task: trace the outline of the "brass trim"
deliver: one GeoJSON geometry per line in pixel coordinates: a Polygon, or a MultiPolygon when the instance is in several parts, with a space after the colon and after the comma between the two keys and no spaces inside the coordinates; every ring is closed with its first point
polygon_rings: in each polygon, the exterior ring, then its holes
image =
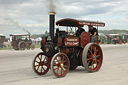
{"type": "Polygon", "coordinates": [[[49,12],[50,15],[55,15],[57,13],[55,12],[49,12]]]}

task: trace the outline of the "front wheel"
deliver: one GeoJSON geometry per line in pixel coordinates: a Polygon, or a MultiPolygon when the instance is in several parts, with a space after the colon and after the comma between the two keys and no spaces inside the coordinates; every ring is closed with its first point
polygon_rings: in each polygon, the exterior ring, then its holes
{"type": "Polygon", "coordinates": [[[29,50],[30,50],[30,45],[31,47],[30,43],[27,42],[26,45],[26,49],[29,50]]]}
{"type": "Polygon", "coordinates": [[[32,44],[31,46],[31,50],[34,50],[35,49],[35,45],[32,44]]]}
{"type": "Polygon", "coordinates": [[[103,59],[103,55],[102,50],[98,44],[90,43],[86,45],[83,51],[82,56],[82,61],[83,65],[87,71],[91,72],[95,72],[99,70],[102,64],[103,59]]]}
{"type": "Polygon", "coordinates": [[[49,60],[47,56],[45,56],[43,52],[41,52],[37,54],[33,61],[33,66],[32,66],[35,73],[39,75],[45,75],[49,70],[50,65],[49,60]]]}
{"type": "Polygon", "coordinates": [[[56,77],[64,77],[67,73],[69,70],[69,65],[70,63],[68,58],[66,54],[62,53],[58,53],[54,55],[51,61],[51,70],[56,77]]]}

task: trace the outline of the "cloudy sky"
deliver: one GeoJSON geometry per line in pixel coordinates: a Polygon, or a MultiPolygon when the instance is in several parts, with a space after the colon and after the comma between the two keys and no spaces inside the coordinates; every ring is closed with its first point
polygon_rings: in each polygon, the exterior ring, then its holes
{"type": "MultiPolygon", "coordinates": [[[[56,17],[56,21],[60,19],[67,18],[72,18],[77,19],[88,20],[101,21],[106,23],[106,26],[102,28],[99,29],[101,30],[120,29],[124,29],[128,30],[128,1],[126,0],[53,0],[53,1],[55,5],[56,17]]],[[[49,0],[0,0],[0,34],[4,34],[4,35],[8,36],[11,34],[22,34],[26,33],[22,28],[26,29],[26,30],[30,31],[31,34],[41,34],[46,32],[44,31],[48,31],[49,27],[49,17],[48,12],[50,11],[49,4],[49,0]]]]}

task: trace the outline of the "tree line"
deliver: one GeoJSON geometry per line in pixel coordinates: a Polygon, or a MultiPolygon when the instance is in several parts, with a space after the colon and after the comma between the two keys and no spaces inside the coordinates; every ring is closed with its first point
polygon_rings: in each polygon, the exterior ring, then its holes
{"type": "MultiPolygon", "coordinates": [[[[98,30],[99,33],[104,33],[105,35],[110,34],[120,34],[121,33],[128,34],[128,30],[119,30],[113,29],[115,30],[98,30]]],[[[46,31],[44,34],[35,34],[31,35],[31,37],[38,38],[39,37],[48,36],[49,34],[50,33],[46,31]]]]}
{"type": "Polygon", "coordinates": [[[106,34],[104,35],[111,34],[128,34],[128,30],[119,30],[113,29],[115,30],[100,30],[97,32],[102,33],[106,34]]]}

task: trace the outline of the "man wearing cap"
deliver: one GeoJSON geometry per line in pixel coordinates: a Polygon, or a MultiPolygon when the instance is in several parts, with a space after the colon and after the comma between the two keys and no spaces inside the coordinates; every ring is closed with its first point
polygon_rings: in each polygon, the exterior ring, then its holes
{"type": "Polygon", "coordinates": [[[82,32],[86,31],[81,27],[84,27],[80,25],[79,27],[78,25],[78,30],[76,32],[76,36],[80,36],[82,32]]]}
{"type": "Polygon", "coordinates": [[[93,43],[95,39],[97,39],[98,32],[96,28],[95,28],[91,25],[87,26],[89,27],[89,32],[91,39],[91,43],[93,43]]]}

